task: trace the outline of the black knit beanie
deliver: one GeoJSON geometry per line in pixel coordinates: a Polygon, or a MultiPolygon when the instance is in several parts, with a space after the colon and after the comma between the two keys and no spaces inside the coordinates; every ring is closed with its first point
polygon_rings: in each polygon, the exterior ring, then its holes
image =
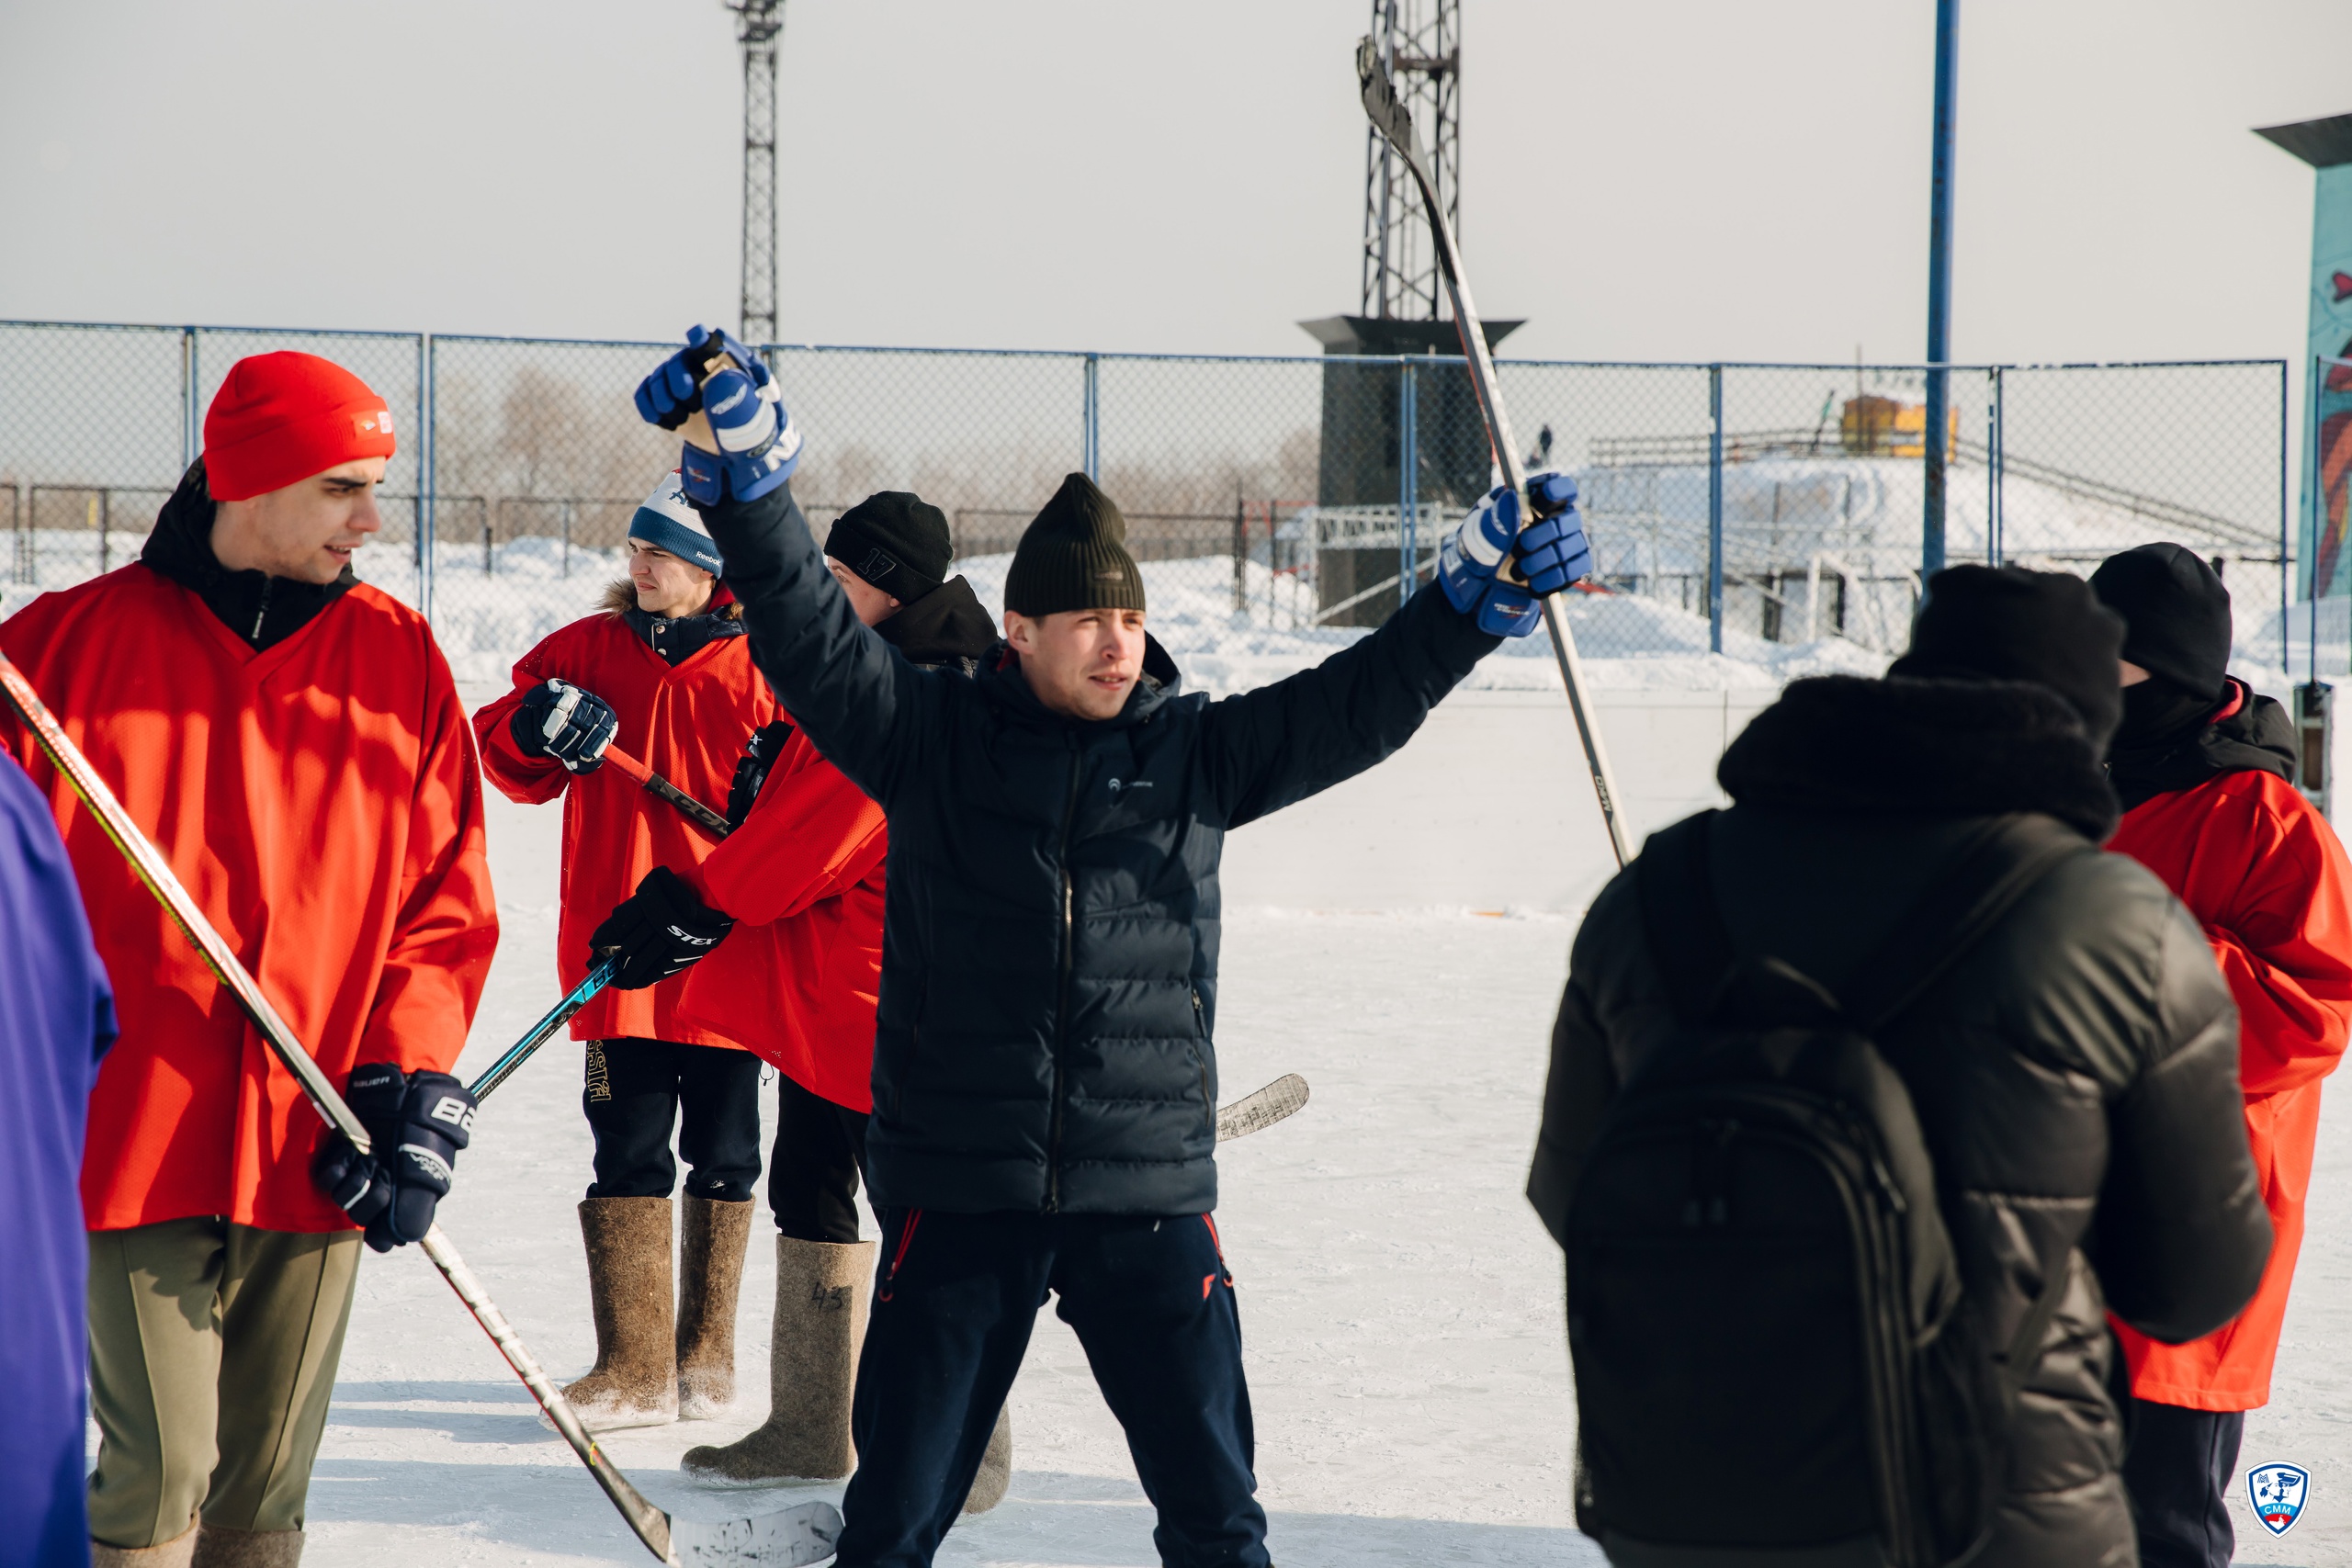
{"type": "Polygon", "coordinates": [[[2230,597],[2222,581],[2203,558],[2178,544],[2157,542],[2110,556],[2094,573],[2089,581],[2102,603],[2123,617],[2127,627],[2120,658],[2209,702],[2219,702],[2223,693],[2233,634],[2230,597]]]}
{"type": "Polygon", "coordinates": [[[910,492],[885,491],[870,496],[837,517],[826,539],[823,553],[839,560],[862,580],[908,604],[922,598],[942,586],[953,557],[949,527],[943,511],[910,492]]]}
{"type": "Polygon", "coordinates": [[[1962,564],[1932,576],[1914,623],[1910,649],[1889,668],[1890,676],[2031,682],[2053,690],[2076,711],[2094,746],[2103,748],[2120,719],[2121,705],[2120,660],[2125,627],[2120,617],[2101,604],[2086,581],[2070,574],[1962,564]]]}
{"type": "Polygon", "coordinates": [[[1145,587],[1137,566],[1124,546],[1125,524],[1118,506],[1083,473],[1071,473],[1023,533],[1005,581],[1004,604],[1006,610],[1032,617],[1068,611],[1100,608],[1146,610],[1145,587]]]}

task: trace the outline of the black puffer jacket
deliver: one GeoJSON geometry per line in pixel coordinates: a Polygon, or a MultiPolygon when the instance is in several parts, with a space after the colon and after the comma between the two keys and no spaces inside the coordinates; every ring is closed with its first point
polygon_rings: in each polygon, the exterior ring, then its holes
{"type": "MultiPolygon", "coordinates": [[[[1986,1568],[2122,1568],[2137,1561],[2119,1465],[2122,1440],[2110,1392],[2106,1308],[2157,1338],[2180,1342],[2231,1319],[2256,1290],[2272,1239],[2239,1110],[2236,1011],[2199,927],[2151,874],[2122,856],[2086,852],[2049,873],[1879,1038],[1920,1111],[1966,1289],[1996,1344],[2006,1344],[2053,1268],[2064,1269],[2064,1292],[2018,1406],[2006,1501],[1986,1568]]],[[[1834,991],[1994,814],[2039,809],[2099,840],[2117,814],[2089,740],[2056,694],[2024,683],[1835,678],[1797,682],[1726,751],[1718,776],[1736,805],[1714,820],[1709,849],[1717,900],[1739,950],[1780,957],[1834,991]]],[[[1529,1197],[1559,1237],[1576,1174],[1615,1089],[1674,1027],[1669,996],[1649,954],[1630,872],[1603,890],[1577,936],[1529,1197]]],[[[1770,1412],[1758,1411],[1758,1440],[1773,1440],[1770,1412]]]]}
{"type": "Polygon", "coordinates": [[[868,1150],[875,1202],[972,1213],[1003,1210],[1159,1214],[1204,1213],[1216,1206],[1214,1032],[1219,930],[1218,866],[1225,832],[1366,769],[1405,743],[1442,696],[1497,643],[1435,593],[1418,594],[1377,632],[1312,671],[1220,703],[1176,693],[1173,666],[1151,662],[1117,718],[1087,724],[1048,712],[1001,653],[973,676],[920,670],[854,618],[786,488],[757,502],[704,511],[746,615],[755,661],[822,754],[888,813],[888,892],[868,1150]]]}

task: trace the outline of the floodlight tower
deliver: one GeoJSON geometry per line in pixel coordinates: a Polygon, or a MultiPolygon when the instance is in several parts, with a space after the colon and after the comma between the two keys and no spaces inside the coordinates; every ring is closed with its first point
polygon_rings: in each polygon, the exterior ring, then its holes
{"type": "Polygon", "coordinates": [[[775,175],[776,40],[781,32],[784,0],[723,0],[738,18],[738,38],[743,55],[743,164],[741,334],[752,345],[775,340],[777,290],[775,175]]]}
{"type": "MultiPolygon", "coordinates": [[[[1459,0],[1374,0],[1371,30],[1398,95],[1426,141],[1433,182],[1449,224],[1459,234],[1459,154],[1460,28],[1459,0]]],[[[1361,315],[1369,318],[1439,321],[1451,315],[1419,189],[1389,142],[1374,129],[1367,127],[1366,196],[1362,263],[1361,315]]]]}

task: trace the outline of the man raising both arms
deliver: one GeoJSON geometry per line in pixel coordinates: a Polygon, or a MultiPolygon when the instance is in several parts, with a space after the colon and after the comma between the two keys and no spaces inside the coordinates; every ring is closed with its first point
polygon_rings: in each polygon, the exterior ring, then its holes
{"type": "Polygon", "coordinates": [[[204,421],[204,452],[162,510],[137,563],[35,602],[0,626],[4,647],[368,1129],[378,1155],[365,1161],[327,1134],[300,1088],[21,726],[0,721],[0,736],[54,810],[116,994],[121,1033],[96,1078],[80,1185],[88,1235],[91,1406],[101,1439],[87,1496],[97,1568],[290,1568],[301,1557],[306,1489],[326,1417],[356,1279],[361,1235],[379,1251],[424,1237],[472,1123],[472,1100],[447,1071],[462,1047],[497,938],[473,746],[449,671],[422,616],[354,577],[350,558],[382,525],[373,497],[395,446],[384,401],[342,367],[309,355],[275,352],[233,365],[204,421]]]}
{"type": "Polygon", "coordinates": [[[1237,1308],[1214,1224],[1217,870],[1224,833],[1366,769],[1399,747],[1503,633],[1532,627],[1533,601],[1494,579],[1512,547],[1535,590],[1553,592],[1589,569],[1566,479],[1551,475],[1532,485],[1561,513],[1518,534],[1519,496],[1490,497],[1443,547],[1437,592],[1417,594],[1372,636],[1289,680],[1220,702],[1178,694],[1175,668],[1145,634],[1146,595],[1117,506],[1083,475],[1070,475],[1023,536],[1006,582],[1006,639],[971,677],[919,671],[859,620],[822,559],[786,482],[799,448],[763,367],[722,369],[696,389],[708,339],[699,332],[639,390],[640,411],[656,421],[707,404],[720,456],[688,446],[681,468],[745,607],[753,657],[813,745],[888,814],[889,846],[868,1161],[884,1246],[852,1416],[860,1464],[844,1498],[841,1568],[926,1564],[956,1516],[1047,1294],[1079,1335],[1157,1510],[1164,1562],[1255,1568],[1267,1564],[1237,1308]]]}

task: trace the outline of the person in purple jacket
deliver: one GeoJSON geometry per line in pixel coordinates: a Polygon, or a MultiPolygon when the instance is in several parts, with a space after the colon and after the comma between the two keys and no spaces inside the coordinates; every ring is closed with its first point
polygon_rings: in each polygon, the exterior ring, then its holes
{"type": "Polygon", "coordinates": [[[8,1391],[8,1418],[0,1422],[0,1568],[84,1568],[92,1561],[85,1510],[86,1241],[78,1184],[88,1102],[100,1058],[117,1036],[112,995],[50,805],[11,757],[0,751],[0,1388],[8,1391]]]}

